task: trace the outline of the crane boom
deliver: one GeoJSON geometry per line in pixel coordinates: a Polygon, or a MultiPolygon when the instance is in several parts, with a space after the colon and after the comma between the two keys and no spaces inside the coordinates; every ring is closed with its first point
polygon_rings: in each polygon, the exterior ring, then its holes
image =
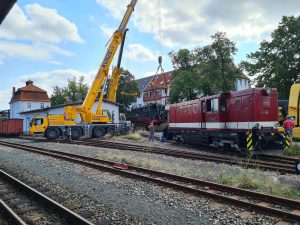
{"type": "Polygon", "coordinates": [[[113,68],[111,79],[110,79],[108,91],[107,96],[107,100],[114,102],[116,101],[116,94],[118,87],[118,83],[120,78],[121,68],[121,63],[123,51],[126,34],[127,30],[128,31],[127,27],[124,32],[123,37],[120,48],[119,53],[117,64],[118,65],[113,68]]]}
{"type": "MultiPolygon", "coordinates": [[[[68,126],[71,126],[71,135],[72,139],[76,140],[83,136],[91,136],[97,138],[116,130],[123,131],[127,130],[130,127],[126,121],[122,123],[116,122],[116,124],[111,116],[114,114],[102,109],[102,102],[106,80],[110,66],[117,50],[123,40],[127,24],[138,0],[131,0],[130,4],[129,4],[121,22],[118,28],[114,33],[110,41],[105,55],[98,70],[94,80],[88,92],[84,101],[81,106],[66,106],[62,114],[56,115],[47,115],[47,117],[37,117],[33,118],[30,124],[30,133],[34,134],[39,133],[43,133],[46,138],[50,140],[53,140],[65,134],[68,126]],[[101,91],[101,93],[96,112],[92,112],[92,108],[98,95],[99,91],[101,91]],[[78,121],[77,115],[81,116],[81,121],[78,121]]],[[[117,79],[115,83],[117,84],[117,79]]]]}
{"type": "Polygon", "coordinates": [[[127,7],[126,13],[125,13],[123,18],[118,29],[114,32],[113,36],[110,42],[104,58],[98,70],[97,74],[91,87],[89,90],[87,95],[82,105],[76,110],[81,113],[81,117],[84,122],[88,121],[88,115],[84,112],[89,112],[91,109],[97,97],[99,91],[102,85],[104,80],[108,75],[108,71],[115,54],[121,42],[128,22],[132,13],[137,2],[137,0],[131,0],[131,2],[127,7]]]}

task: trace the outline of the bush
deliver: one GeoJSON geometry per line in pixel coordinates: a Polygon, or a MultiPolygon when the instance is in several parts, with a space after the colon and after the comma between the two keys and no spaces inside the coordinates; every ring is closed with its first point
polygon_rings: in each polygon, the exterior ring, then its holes
{"type": "Polygon", "coordinates": [[[139,133],[131,133],[122,137],[123,139],[136,141],[141,140],[141,137],[139,133]]]}
{"type": "Polygon", "coordinates": [[[290,147],[290,148],[285,149],[284,154],[284,155],[289,156],[298,156],[299,158],[300,154],[300,146],[296,144],[292,144],[290,147]]]}

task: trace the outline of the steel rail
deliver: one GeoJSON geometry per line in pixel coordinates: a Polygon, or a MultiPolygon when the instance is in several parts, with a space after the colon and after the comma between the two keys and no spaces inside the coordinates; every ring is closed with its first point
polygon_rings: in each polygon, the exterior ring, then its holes
{"type": "Polygon", "coordinates": [[[2,200],[0,198],[0,206],[1,210],[9,220],[10,221],[15,225],[27,225],[11,208],[2,200]]]}
{"type": "Polygon", "coordinates": [[[281,163],[258,160],[245,159],[228,157],[229,156],[215,156],[201,153],[193,152],[178,150],[173,150],[154,147],[155,148],[143,146],[113,142],[107,141],[100,140],[96,141],[88,141],[90,142],[82,141],[78,141],[74,144],[81,144],[91,146],[101,147],[108,148],[113,148],[121,150],[137,151],[142,152],[160,154],[176,157],[185,158],[196,160],[201,160],[210,161],[218,163],[224,163],[234,165],[244,166],[250,168],[257,168],[274,171],[278,171],[283,173],[298,174],[298,173],[295,169],[295,163],[281,163]]]}
{"type": "MultiPolygon", "coordinates": [[[[5,180],[22,190],[28,194],[39,202],[45,206],[50,208],[61,216],[62,216],[62,218],[66,219],[68,223],[76,225],[92,225],[94,224],[90,222],[84,218],[65,207],[38,191],[22,182],[16,178],[7,173],[2,170],[0,170],[0,177],[5,180]]],[[[14,216],[16,221],[18,221],[18,218],[16,217],[16,213],[13,213],[11,209],[10,215],[14,216]]],[[[24,225],[20,220],[20,224],[24,225]]]]}
{"type": "Polygon", "coordinates": [[[216,201],[228,202],[241,207],[283,218],[290,221],[300,221],[300,215],[296,213],[281,210],[274,208],[252,203],[237,199],[233,196],[239,195],[241,197],[251,197],[257,200],[277,205],[280,205],[299,210],[300,208],[300,201],[293,200],[247,190],[214,183],[176,175],[134,166],[128,165],[128,170],[121,170],[113,167],[115,162],[105,160],[97,159],[75,154],[40,148],[23,145],[8,143],[4,143],[0,141],[1,144],[11,147],[41,154],[78,163],[87,166],[117,174],[137,179],[149,181],[196,195],[200,195],[215,199],[216,201]],[[230,196],[210,192],[209,189],[233,194],[230,196]],[[201,186],[203,190],[193,186],[201,186]],[[168,179],[172,179],[174,181],[169,181],[168,179]],[[181,184],[185,181],[185,185],[181,184]],[[208,186],[209,190],[205,190],[208,186]]]}
{"type": "MultiPolygon", "coordinates": [[[[225,155],[220,156],[212,155],[189,151],[179,150],[175,150],[163,148],[144,146],[125,143],[121,143],[104,140],[101,140],[88,138],[83,140],[70,141],[66,140],[57,140],[52,142],[64,143],[81,145],[93,146],[97,147],[110,148],[121,150],[133,151],[140,152],[160,154],[180,158],[185,158],[195,160],[200,160],[209,161],[217,163],[225,163],[231,165],[243,166],[247,168],[258,168],[264,170],[273,171],[290,174],[299,174],[300,172],[296,168],[296,162],[282,162],[280,163],[261,160],[257,160],[232,157],[225,155]]],[[[50,142],[45,139],[35,139],[26,137],[25,140],[32,140],[40,142],[50,142]]]]}

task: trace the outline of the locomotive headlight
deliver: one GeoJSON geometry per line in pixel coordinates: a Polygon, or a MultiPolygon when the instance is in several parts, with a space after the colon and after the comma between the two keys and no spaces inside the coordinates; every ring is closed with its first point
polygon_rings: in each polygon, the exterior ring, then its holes
{"type": "Polygon", "coordinates": [[[268,96],[266,95],[271,95],[272,93],[272,89],[270,88],[263,88],[261,91],[262,94],[268,96]]]}
{"type": "Polygon", "coordinates": [[[297,162],[295,168],[296,168],[296,172],[300,173],[300,162],[297,162]]]}

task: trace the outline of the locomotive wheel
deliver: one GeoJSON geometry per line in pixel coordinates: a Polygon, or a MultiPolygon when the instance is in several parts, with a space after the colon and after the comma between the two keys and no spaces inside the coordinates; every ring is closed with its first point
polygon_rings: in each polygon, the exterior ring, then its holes
{"type": "Polygon", "coordinates": [[[60,133],[58,128],[54,127],[48,127],[45,132],[45,137],[49,140],[54,140],[58,138],[59,137],[59,133],[60,133]]]}
{"type": "Polygon", "coordinates": [[[72,140],[77,140],[81,137],[82,133],[81,129],[78,127],[72,127],[71,132],[71,136],[72,140]]]}
{"type": "Polygon", "coordinates": [[[101,137],[105,135],[105,131],[104,128],[100,127],[95,127],[92,132],[92,137],[97,138],[101,137]]]}

